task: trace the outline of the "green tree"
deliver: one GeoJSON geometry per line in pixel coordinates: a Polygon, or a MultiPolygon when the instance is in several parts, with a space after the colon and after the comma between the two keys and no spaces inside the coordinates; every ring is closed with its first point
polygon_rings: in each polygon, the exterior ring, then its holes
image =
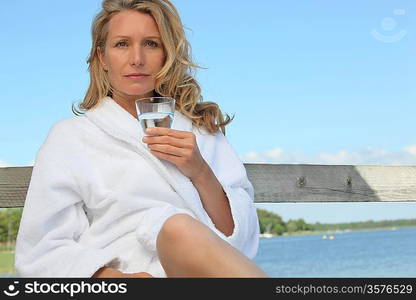
{"type": "Polygon", "coordinates": [[[17,235],[18,231],[22,212],[22,208],[9,208],[5,209],[0,209],[0,242],[5,243],[10,240],[15,242],[17,235]]]}
{"type": "Polygon", "coordinates": [[[302,219],[297,219],[299,220],[295,220],[296,225],[297,229],[297,231],[301,231],[300,230],[304,231],[308,229],[308,224],[302,219]]]}
{"type": "Polygon", "coordinates": [[[286,227],[284,225],[280,224],[275,224],[273,228],[273,232],[277,234],[278,235],[282,235],[285,231],[286,233],[286,227]]]}
{"type": "Polygon", "coordinates": [[[293,220],[289,220],[286,225],[287,231],[290,233],[292,233],[298,230],[297,221],[293,220]]]}
{"type": "Polygon", "coordinates": [[[260,229],[260,233],[270,232],[268,233],[270,233],[279,235],[283,233],[285,229],[285,224],[280,216],[272,212],[265,210],[261,209],[257,209],[258,219],[259,217],[260,229]]]}

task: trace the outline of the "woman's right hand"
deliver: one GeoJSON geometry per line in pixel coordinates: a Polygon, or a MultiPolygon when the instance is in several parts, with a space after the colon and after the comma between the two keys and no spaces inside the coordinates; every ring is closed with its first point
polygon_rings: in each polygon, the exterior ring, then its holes
{"type": "Polygon", "coordinates": [[[112,268],[106,267],[102,267],[91,277],[94,278],[152,278],[154,277],[150,274],[146,272],[130,273],[123,273],[118,270],[112,268]]]}

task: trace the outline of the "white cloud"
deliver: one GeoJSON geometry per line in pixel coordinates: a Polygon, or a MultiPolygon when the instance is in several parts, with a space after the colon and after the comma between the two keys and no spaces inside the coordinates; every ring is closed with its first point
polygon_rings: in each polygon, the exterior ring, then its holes
{"type": "Polygon", "coordinates": [[[277,148],[263,152],[258,152],[252,151],[240,156],[243,162],[250,163],[265,163],[288,164],[312,164],[335,165],[416,165],[416,145],[411,145],[399,151],[389,151],[368,147],[354,151],[350,151],[343,149],[335,153],[328,153],[324,152],[313,155],[310,155],[302,153],[285,153],[282,148],[277,148]]]}
{"type": "Polygon", "coordinates": [[[412,146],[405,147],[404,150],[406,152],[412,155],[415,155],[416,157],[416,145],[412,145],[412,146]]]}
{"type": "Polygon", "coordinates": [[[5,162],[0,160],[0,167],[11,167],[11,165],[9,165],[9,164],[5,162]]]}

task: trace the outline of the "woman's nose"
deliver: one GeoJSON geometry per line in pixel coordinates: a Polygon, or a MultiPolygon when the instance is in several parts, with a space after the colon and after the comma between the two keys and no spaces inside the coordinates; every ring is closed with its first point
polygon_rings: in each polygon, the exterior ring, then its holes
{"type": "Polygon", "coordinates": [[[130,55],[129,60],[130,58],[130,64],[133,66],[143,66],[144,64],[144,53],[142,48],[140,47],[131,47],[130,55]]]}

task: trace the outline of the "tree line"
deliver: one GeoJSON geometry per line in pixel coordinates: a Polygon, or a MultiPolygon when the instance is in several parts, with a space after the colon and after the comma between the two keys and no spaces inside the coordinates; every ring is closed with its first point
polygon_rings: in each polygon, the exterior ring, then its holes
{"type": "Polygon", "coordinates": [[[284,222],[281,216],[269,211],[262,209],[257,209],[257,213],[259,218],[260,233],[270,233],[276,235],[290,234],[298,232],[333,231],[374,229],[398,227],[416,227],[416,219],[406,219],[392,220],[374,221],[370,220],[368,221],[344,223],[330,224],[323,224],[318,222],[311,224],[306,223],[303,219],[288,220],[287,222],[284,222]]]}

